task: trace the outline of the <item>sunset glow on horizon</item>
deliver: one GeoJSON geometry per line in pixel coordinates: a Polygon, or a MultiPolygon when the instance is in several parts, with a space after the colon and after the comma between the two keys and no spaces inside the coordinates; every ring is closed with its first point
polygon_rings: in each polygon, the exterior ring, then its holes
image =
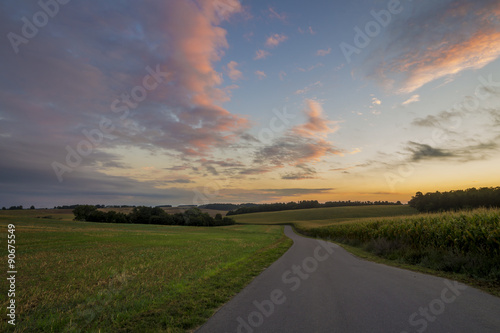
{"type": "Polygon", "coordinates": [[[0,29],[2,33],[0,95],[0,206],[24,205],[42,207],[83,203],[95,204],[160,205],[297,201],[301,200],[336,201],[340,200],[407,201],[418,191],[430,192],[500,185],[500,2],[496,0],[418,1],[401,0],[340,2],[330,1],[254,1],[220,0],[120,1],[88,2],[45,0],[38,2],[3,1],[0,5],[0,29]]]}

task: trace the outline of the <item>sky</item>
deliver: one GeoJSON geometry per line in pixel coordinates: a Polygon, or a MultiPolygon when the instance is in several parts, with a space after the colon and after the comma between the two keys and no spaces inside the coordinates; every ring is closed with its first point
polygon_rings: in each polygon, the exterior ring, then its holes
{"type": "Polygon", "coordinates": [[[41,207],[76,204],[162,205],[297,201],[382,200],[407,202],[417,191],[428,192],[500,185],[500,0],[307,1],[213,0],[84,1],[56,0],[27,1],[7,0],[0,2],[0,206],[23,205],[41,207]]]}

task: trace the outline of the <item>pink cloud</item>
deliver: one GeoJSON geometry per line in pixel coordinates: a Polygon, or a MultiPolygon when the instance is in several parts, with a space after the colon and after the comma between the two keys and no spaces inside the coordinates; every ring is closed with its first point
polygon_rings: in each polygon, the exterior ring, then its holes
{"type": "Polygon", "coordinates": [[[411,93],[430,82],[443,78],[450,78],[465,70],[482,68],[500,57],[500,31],[499,26],[491,23],[500,19],[500,2],[490,2],[486,6],[474,1],[464,0],[451,3],[443,7],[443,11],[416,18],[412,24],[413,29],[405,29],[398,40],[390,42],[394,45],[393,56],[388,51],[383,59],[379,59],[373,65],[375,78],[385,84],[388,89],[392,89],[397,83],[400,88],[395,92],[405,94],[411,93]],[[435,21],[440,21],[438,25],[434,24],[435,21]]]}
{"type": "Polygon", "coordinates": [[[330,142],[325,139],[327,135],[334,132],[338,129],[337,122],[327,120],[323,116],[323,110],[321,106],[317,101],[307,100],[305,112],[308,117],[307,121],[303,124],[295,126],[289,130],[281,137],[277,138],[270,144],[260,149],[256,152],[254,162],[261,167],[254,167],[253,170],[269,172],[269,170],[283,168],[287,166],[292,166],[300,169],[295,173],[288,175],[289,178],[300,179],[299,175],[304,174],[304,170],[308,170],[308,176],[312,174],[311,169],[307,167],[307,163],[312,163],[320,161],[327,156],[332,155],[343,155],[342,151],[338,149],[330,142]]]}
{"type": "Polygon", "coordinates": [[[255,73],[255,74],[258,78],[260,80],[265,79],[267,76],[265,72],[258,70],[255,73]]]}
{"type": "Polygon", "coordinates": [[[288,38],[286,35],[282,34],[275,34],[267,38],[265,45],[269,47],[275,47],[279,45],[281,43],[287,40],[288,38]]]}
{"type": "Polygon", "coordinates": [[[269,16],[272,18],[276,18],[284,22],[286,22],[287,16],[285,13],[278,13],[274,8],[270,7],[269,8],[269,12],[270,12],[269,16]]]}
{"type": "Polygon", "coordinates": [[[332,49],[330,48],[323,50],[321,49],[317,51],[316,55],[321,56],[325,56],[329,54],[330,54],[332,49]]]}
{"type": "Polygon", "coordinates": [[[336,132],[339,128],[336,122],[328,120],[323,117],[323,109],[320,103],[316,101],[312,100],[306,100],[307,107],[304,111],[308,117],[308,119],[306,123],[295,127],[291,130],[295,133],[302,136],[311,137],[324,137],[330,133],[336,132]]]}
{"type": "Polygon", "coordinates": [[[235,81],[243,78],[243,73],[236,68],[239,64],[237,62],[233,61],[232,61],[228,63],[227,68],[227,73],[231,80],[235,81]]]}
{"type": "Polygon", "coordinates": [[[271,54],[267,51],[263,50],[257,50],[255,55],[254,60],[258,60],[263,59],[270,55],[271,54]]]}

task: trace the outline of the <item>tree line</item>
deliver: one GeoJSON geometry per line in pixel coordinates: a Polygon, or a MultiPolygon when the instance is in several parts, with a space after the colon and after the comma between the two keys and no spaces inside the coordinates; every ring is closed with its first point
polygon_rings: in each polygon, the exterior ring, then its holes
{"type": "Polygon", "coordinates": [[[415,208],[421,212],[433,212],[454,210],[469,209],[484,207],[491,208],[496,207],[500,207],[500,187],[484,187],[479,189],[471,188],[464,190],[452,190],[454,191],[427,193],[417,192],[408,203],[411,207],[415,208]]]}
{"type": "Polygon", "coordinates": [[[288,210],[332,207],[357,206],[380,205],[399,205],[403,204],[399,201],[395,202],[397,203],[385,201],[347,201],[329,201],[322,204],[315,200],[304,201],[283,203],[278,203],[262,204],[251,206],[241,207],[235,210],[233,210],[227,213],[228,216],[232,215],[262,212],[281,211],[288,210]]]}
{"type": "Polygon", "coordinates": [[[197,208],[191,208],[182,213],[169,214],[159,207],[148,207],[144,206],[134,207],[132,211],[127,214],[114,211],[105,212],[98,210],[96,206],[90,205],[79,205],[72,211],[75,216],[74,220],[79,221],[93,222],[114,223],[148,224],[163,225],[199,226],[211,227],[212,226],[222,226],[235,224],[234,220],[228,217],[224,217],[220,214],[216,214],[215,218],[197,208]]]}

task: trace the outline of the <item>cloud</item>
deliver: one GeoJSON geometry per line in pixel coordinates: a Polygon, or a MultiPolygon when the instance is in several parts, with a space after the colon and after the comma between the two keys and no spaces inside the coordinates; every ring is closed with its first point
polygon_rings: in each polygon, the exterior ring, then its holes
{"type": "Polygon", "coordinates": [[[307,32],[308,33],[311,35],[315,35],[316,33],[316,31],[310,26],[306,29],[305,30],[300,27],[297,29],[300,34],[303,34],[307,32]]]}
{"type": "Polygon", "coordinates": [[[327,134],[335,132],[339,129],[338,123],[333,121],[328,120],[323,117],[323,109],[320,103],[314,100],[306,100],[306,109],[303,111],[307,114],[308,119],[306,123],[295,127],[292,130],[292,132],[301,136],[312,137],[326,137],[327,134]]]}
{"type": "Polygon", "coordinates": [[[195,183],[192,180],[188,179],[175,179],[173,180],[168,180],[165,182],[169,183],[180,184],[184,184],[195,183]]]}
{"type": "Polygon", "coordinates": [[[396,83],[399,88],[395,89],[396,93],[403,94],[412,93],[426,84],[442,78],[449,79],[461,72],[468,69],[480,69],[500,57],[500,26],[497,22],[500,18],[500,2],[493,0],[478,1],[468,0],[437,2],[431,5],[427,4],[417,4],[416,14],[407,21],[402,20],[394,22],[389,28],[393,36],[388,44],[368,57],[371,71],[368,76],[384,83],[387,89],[393,90],[396,83]],[[383,58],[377,54],[384,54],[383,58]]]}
{"type": "Polygon", "coordinates": [[[323,84],[319,81],[318,81],[314,83],[313,83],[302,89],[300,89],[294,92],[295,96],[296,95],[304,94],[315,88],[323,86],[321,85],[323,84]]]}
{"type": "Polygon", "coordinates": [[[284,174],[281,177],[281,179],[288,180],[299,180],[310,179],[314,179],[317,173],[315,169],[312,168],[305,165],[300,165],[300,164],[296,166],[297,171],[284,174]]]}
{"type": "Polygon", "coordinates": [[[441,160],[448,159],[453,159],[462,162],[467,162],[477,160],[486,160],[491,157],[490,152],[498,152],[499,146],[498,142],[500,137],[495,138],[485,142],[479,142],[459,147],[452,147],[445,149],[432,147],[427,144],[423,144],[410,141],[406,149],[411,153],[410,160],[414,162],[437,159],[441,160]]]}
{"type": "Polygon", "coordinates": [[[309,194],[320,194],[327,193],[335,189],[333,188],[318,188],[314,189],[306,188],[286,188],[284,189],[261,189],[260,191],[264,192],[266,194],[272,194],[276,195],[289,197],[290,196],[299,196],[309,194]]]}
{"type": "Polygon", "coordinates": [[[374,97],[372,99],[372,105],[381,105],[382,103],[378,98],[374,97]]]}
{"type": "Polygon", "coordinates": [[[227,68],[227,73],[231,80],[235,81],[239,80],[243,78],[243,76],[242,72],[237,69],[238,63],[234,61],[232,61],[228,63],[227,68]]]}
{"type": "Polygon", "coordinates": [[[297,69],[302,72],[307,72],[317,68],[322,67],[325,65],[321,63],[317,63],[317,64],[310,66],[306,69],[298,67],[297,69]]]}
{"type": "Polygon", "coordinates": [[[265,72],[258,70],[255,73],[255,74],[258,78],[260,80],[265,79],[267,76],[265,72]]]}
{"type": "Polygon", "coordinates": [[[259,175],[273,171],[274,168],[273,167],[265,166],[259,166],[257,167],[245,168],[238,173],[241,175],[259,175]]]}
{"type": "Polygon", "coordinates": [[[282,82],[287,74],[286,72],[282,71],[280,71],[279,76],[279,77],[282,82]]]}
{"type": "MultiPolygon", "coordinates": [[[[13,138],[32,137],[35,144],[42,138],[47,141],[59,143],[59,151],[63,156],[65,143],[74,146],[85,137],[79,134],[84,129],[91,130],[99,127],[100,120],[105,116],[114,124],[113,140],[108,139],[100,146],[108,148],[127,145],[162,149],[196,155],[208,154],[215,148],[229,144],[233,138],[232,134],[248,127],[247,118],[232,113],[219,106],[230,98],[230,90],[222,86],[222,76],[214,67],[227,47],[226,30],[220,27],[221,22],[243,10],[236,0],[221,13],[217,1],[175,1],[141,4],[132,3],[127,8],[114,4],[100,4],[91,11],[82,3],[65,8],[65,14],[46,27],[51,31],[33,38],[17,56],[8,47],[0,50],[3,61],[2,70],[0,109],[8,109],[10,119],[18,130],[13,138]],[[131,95],[132,89],[142,86],[144,77],[148,74],[147,66],[159,74],[160,84],[139,103],[126,104],[121,96],[131,95]],[[100,7],[113,13],[104,20],[100,18],[100,7]],[[24,119],[32,119],[37,129],[30,128],[24,119]],[[132,131],[126,124],[135,126],[132,131]],[[91,26],[82,22],[94,22],[91,26]]],[[[29,4],[20,4],[15,7],[18,13],[1,11],[2,31],[16,31],[17,14],[30,11],[29,4]]]]}
{"type": "Polygon", "coordinates": [[[434,148],[426,144],[422,144],[410,141],[408,146],[408,150],[410,151],[412,155],[411,159],[414,161],[418,161],[423,160],[436,158],[451,157],[455,156],[451,153],[438,148],[434,148]]]}
{"type": "Polygon", "coordinates": [[[304,163],[313,162],[321,160],[324,156],[332,154],[341,154],[338,150],[333,147],[331,143],[321,139],[307,137],[303,137],[289,133],[286,135],[277,139],[271,144],[260,149],[256,152],[254,162],[258,164],[264,164],[282,167],[286,165],[294,165],[304,163]]]}
{"type": "Polygon", "coordinates": [[[287,18],[287,15],[284,13],[278,13],[274,8],[270,7],[269,8],[269,17],[271,18],[275,18],[283,22],[286,22],[287,18]]]}
{"type": "Polygon", "coordinates": [[[359,148],[357,148],[353,149],[350,153],[349,151],[348,154],[353,155],[361,152],[363,151],[359,148]]]}
{"type": "Polygon", "coordinates": [[[492,121],[493,119],[493,124],[496,126],[500,125],[500,109],[489,109],[488,112],[491,117],[492,121]]]}
{"type": "Polygon", "coordinates": [[[265,43],[267,47],[275,47],[279,45],[281,43],[287,40],[288,38],[286,35],[282,34],[273,34],[272,36],[268,37],[268,38],[265,43]]]}
{"type": "Polygon", "coordinates": [[[321,49],[317,51],[316,55],[319,56],[325,56],[329,54],[330,54],[332,49],[331,48],[327,48],[329,49],[323,50],[321,49]]]}
{"type": "Polygon", "coordinates": [[[218,191],[218,195],[215,201],[222,202],[230,202],[241,203],[243,196],[247,202],[273,202],[287,200],[284,198],[290,198],[299,197],[305,195],[309,195],[330,193],[335,188],[285,188],[287,189],[280,188],[254,189],[250,190],[246,188],[233,188],[229,189],[222,189],[218,191]]]}
{"type": "Polygon", "coordinates": [[[419,102],[420,100],[420,95],[416,94],[412,96],[401,104],[404,106],[408,105],[412,103],[419,102]]]}
{"type": "Polygon", "coordinates": [[[263,50],[257,50],[254,59],[255,60],[265,59],[266,57],[270,55],[271,54],[267,51],[263,50]]]}
{"type": "Polygon", "coordinates": [[[435,115],[429,115],[423,118],[415,118],[411,123],[412,125],[422,127],[439,127],[451,122],[455,119],[460,119],[464,117],[464,113],[460,111],[454,110],[449,111],[443,111],[435,115]]]}
{"type": "Polygon", "coordinates": [[[304,111],[308,117],[307,121],[303,124],[295,126],[289,130],[282,136],[277,138],[270,144],[258,150],[255,154],[254,163],[258,165],[267,165],[276,168],[281,168],[290,165],[295,166],[302,165],[304,166],[312,162],[317,162],[329,155],[342,155],[342,152],[325,139],[328,134],[335,132],[338,128],[337,122],[331,121],[324,118],[322,114],[323,110],[320,104],[313,100],[306,100],[306,108],[304,111]]]}
{"type": "MultiPolygon", "coordinates": [[[[247,118],[232,113],[221,106],[230,99],[230,88],[223,85],[222,74],[216,68],[228,46],[227,31],[220,25],[243,11],[239,1],[229,1],[222,11],[217,0],[194,0],[190,1],[151,1],[143,3],[127,2],[127,6],[114,2],[98,2],[93,5],[79,1],[64,7],[64,15],[59,15],[26,44],[20,45],[20,52],[16,55],[8,43],[0,49],[0,119],[0,137],[3,147],[9,147],[2,154],[4,163],[0,163],[0,174],[15,176],[15,181],[2,176],[0,198],[5,204],[19,200],[59,204],[94,200],[98,203],[145,203],[177,197],[181,200],[190,200],[189,191],[175,188],[159,190],[155,182],[141,182],[131,178],[110,176],[114,171],[123,174],[136,172],[109,151],[126,155],[134,148],[145,149],[168,159],[166,167],[190,156],[210,156],[215,149],[232,145],[249,126],[247,118]],[[101,140],[76,168],[64,174],[64,182],[60,184],[50,164],[55,161],[66,164],[67,146],[75,150],[86,138],[84,131],[95,133],[104,118],[116,129],[101,140]],[[143,94],[145,77],[151,73],[156,73],[145,81],[155,87],[143,94]],[[134,95],[141,98],[126,100],[134,95]]],[[[0,32],[20,31],[21,16],[41,10],[35,1],[0,5],[0,32]]],[[[175,176],[172,181],[183,178],[175,176]]]]}
{"type": "Polygon", "coordinates": [[[219,175],[218,171],[212,166],[208,165],[210,166],[206,166],[207,171],[212,174],[212,175],[217,176],[219,175]]]}

